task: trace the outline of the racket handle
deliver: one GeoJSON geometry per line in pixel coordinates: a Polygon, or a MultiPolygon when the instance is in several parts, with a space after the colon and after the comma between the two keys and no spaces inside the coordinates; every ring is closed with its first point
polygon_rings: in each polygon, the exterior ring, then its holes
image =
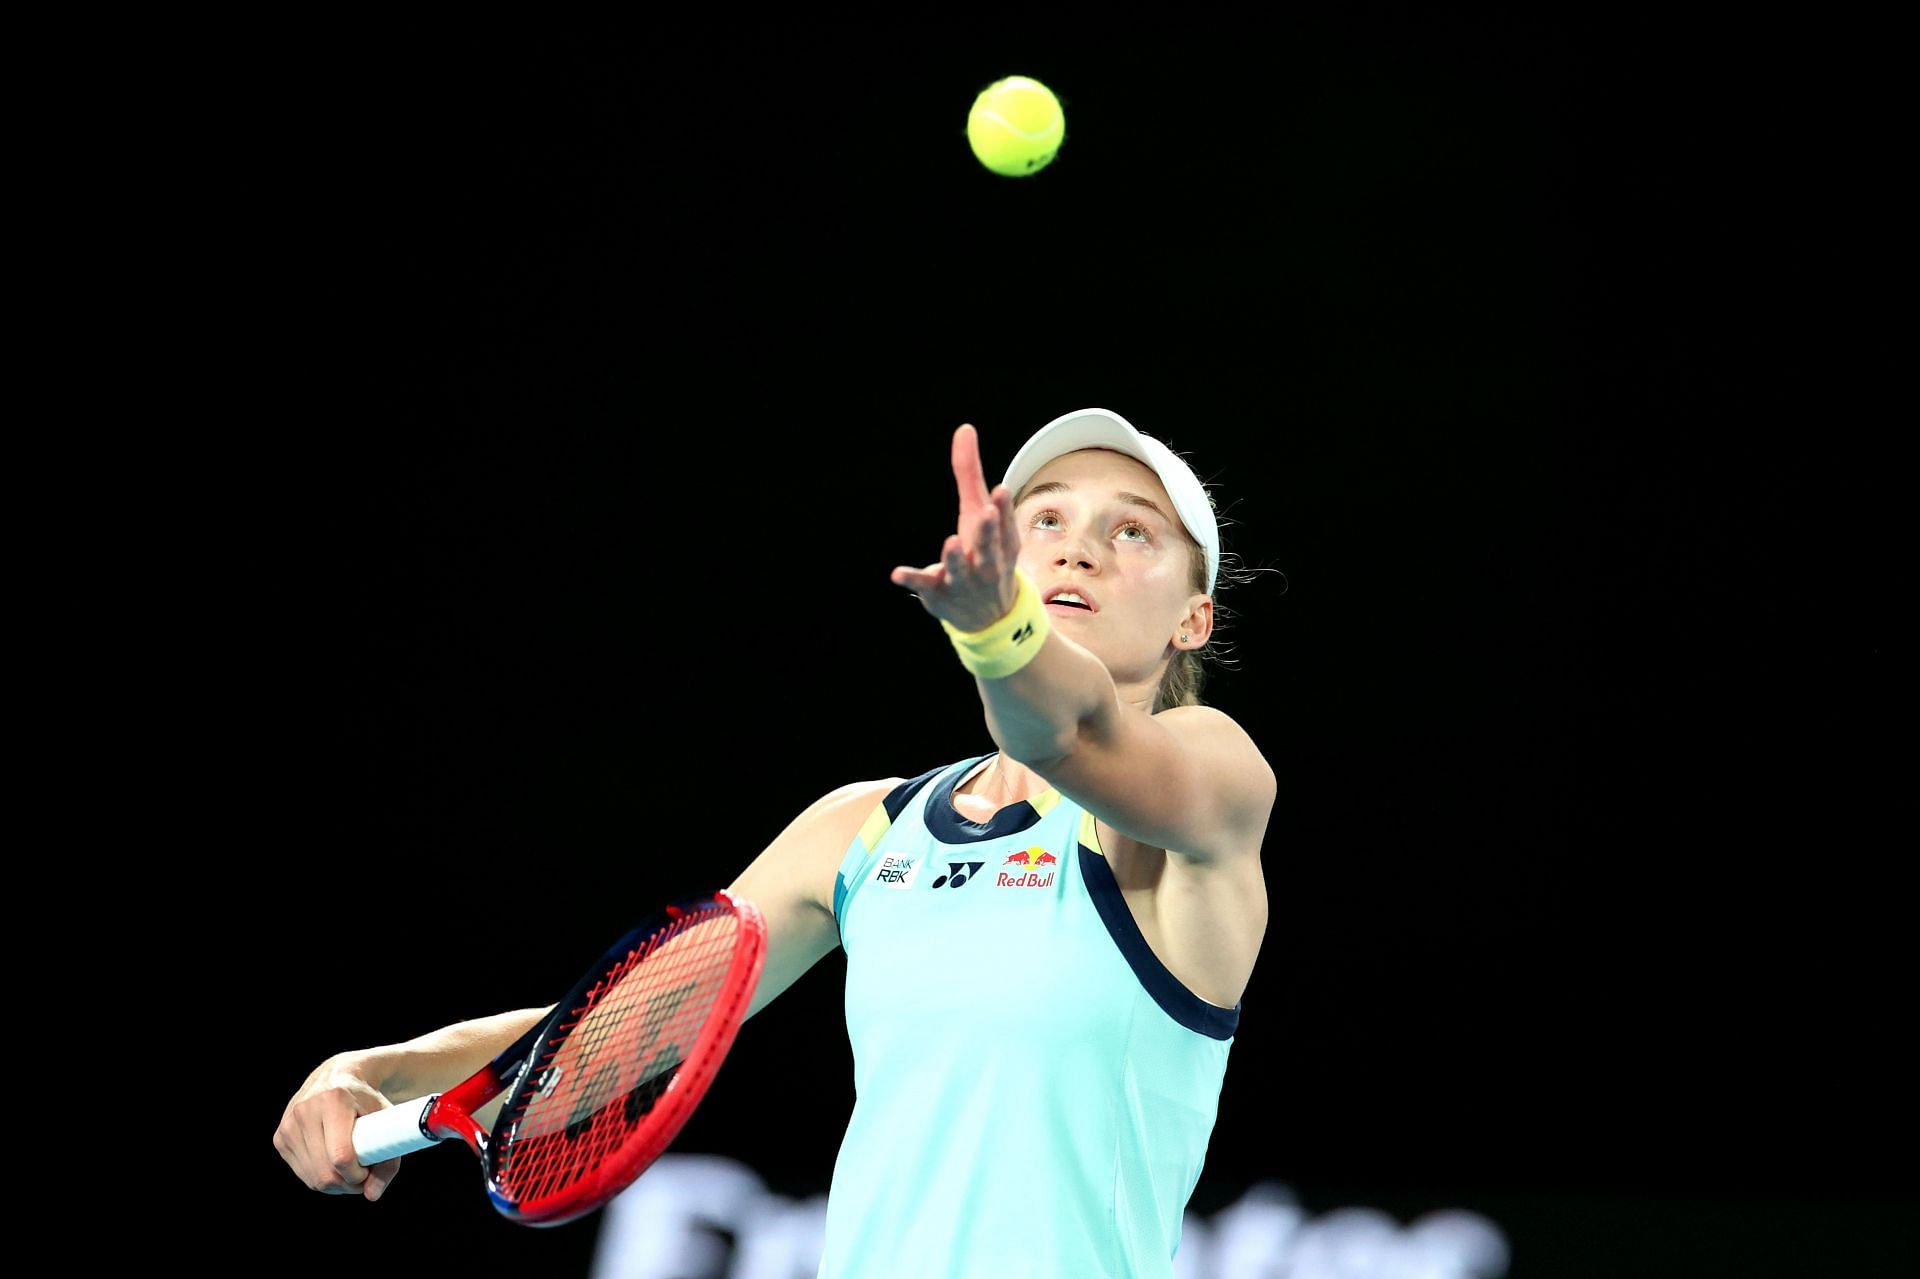
{"type": "Polygon", "coordinates": [[[439,1096],[435,1094],[419,1099],[400,1103],[386,1109],[360,1116],[354,1125],[353,1136],[356,1157],[362,1166],[370,1166],[436,1144],[439,1139],[424,1133],[422,1122],[428,1110],[439,1096]]]}

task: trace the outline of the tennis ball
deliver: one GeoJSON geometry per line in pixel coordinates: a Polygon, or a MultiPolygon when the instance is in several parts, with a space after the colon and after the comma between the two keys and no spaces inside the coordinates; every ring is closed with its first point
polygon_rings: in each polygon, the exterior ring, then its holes
{"type": "Polygon", "coordinates": [[[1003,176],[1018,177],[1033,174],[1052,162],[1064,137],[1064,111],[1050,87],[1027,76],[1011,75],[989,84],[975,99],[967,120],[967,137],[974,155],[986,169],[1003,176]]]}

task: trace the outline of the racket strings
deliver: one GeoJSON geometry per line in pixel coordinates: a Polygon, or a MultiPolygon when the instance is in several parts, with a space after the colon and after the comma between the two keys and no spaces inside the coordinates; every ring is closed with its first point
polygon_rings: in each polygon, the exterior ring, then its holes
{"type": "Polygon", "coordinates": [[[563,1192],[573,1183],[589,1177],[645,1134],[647,1118],[658,1111],[723,991],[739,938],[739,921],[728,911],[684,915],[637,946],[592,985],[566,1018],[556,1021],[510,1105],[510,1122],[488,1152],[498,1192],[525,1203],[563,1192]]]}

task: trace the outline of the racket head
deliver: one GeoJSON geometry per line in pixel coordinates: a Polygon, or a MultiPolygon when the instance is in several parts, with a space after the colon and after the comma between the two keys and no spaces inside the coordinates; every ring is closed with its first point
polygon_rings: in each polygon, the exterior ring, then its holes
{"type": "Polygon", "coordinates": [[[600,1207],[642,1173],[673,1141],[708,1090],[743,1021],[765,961],[765,920],[750,902],[719,892],[673,902],[620,938],[580,980],[544,1022],[487,1140],[482,1159],[488,1193],[499,1213],[524,1225],[549,1226],[571,1221],[600,1207]]]}

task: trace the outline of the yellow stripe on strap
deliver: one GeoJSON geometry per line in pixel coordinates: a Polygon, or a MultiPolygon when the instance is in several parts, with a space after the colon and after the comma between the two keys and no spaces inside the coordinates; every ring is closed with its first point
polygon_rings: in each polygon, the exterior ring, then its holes
{"type": "Polygon", "coordinates": [[[884,802],[877,805],[859,832],[859,837],[866,851],[871,853],[890,828],[892,820],[884,802]]]}
{"type": "Polygon", "coordinates": [[[1087,811],[1082,814],[1079,836],[1080,843],[1097,854],[1104,856],[1097,833],[1097,822],[1093,812],[1087,811]]]}

